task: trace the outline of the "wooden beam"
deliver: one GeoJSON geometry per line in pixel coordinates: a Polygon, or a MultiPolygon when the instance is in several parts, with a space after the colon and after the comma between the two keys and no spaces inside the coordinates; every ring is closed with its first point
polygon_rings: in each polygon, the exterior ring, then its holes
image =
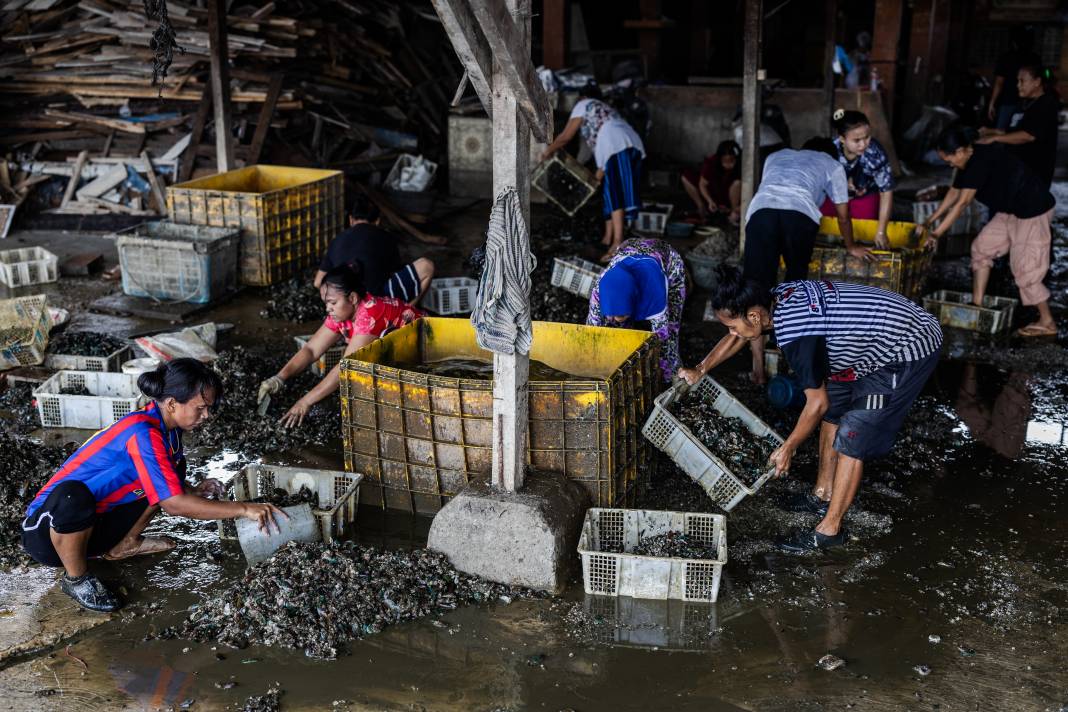
{"type": "Polygon", "coordinates": [[[565,0],[544,0],[542,11],[542,62],[545,67],[555,70],[564,69],[567,61],[566,44],[566,32],[567,4],[565,0]]]}
{"type": "Polygon", "coordinates": [[[834,135],[831,124],[833,113],[835,109],[835,76],[833,68],[837,48],[836,37],[837,0],[825,0],[824,44],[825,42],[824,63],[823,105],[825,116],[826,135],[834,135]]]}
{"type": "Polygon", "coordinates": [[[207,118],[212,106],[212,95],[209,89],[205,87],[193,122],[190,141],[181,159],[181,164],[177,183],[187,181],[192,177],[197,157],[197,153],[202,137],[207,118]]]}
{"type": "MultiPolygon", "coordinates": [[[[758,183],[757,178],[761,168],[759,152],[760,144],[760,130],[761,98],[760,90],[761,76],[763,8],[763,0],[746,0],[743,29],[744,35],[743,58],[743,118],[741,215],[745,215],[758,183]]],[[[745,231],[743,227],[740,242],[740,249],[744,254],[745,242],[745,231]]]]}
{"type": "MultiPolygon", "coordinates": [[[[529,353],[494,354],[492,484],[508,491],[516,491],[523,485],[526,463],[526,446],[529,409],[528,393],[529,353]]],[[[527,117],[514,93],[515,83],[514,67],[509,71],[502,64],[496,63],[492,77],[494,112],[492,124],[493,178],[493,195],[511,186],[518,191],[523,216],[528,228],[530,224],[529,190],[530,186],[530,130],[527,117]]],[[[511,23],[512,56],[530,57],[530,16],[531,0],[506,0],[501,5],[504,11],[517,18],[517,23],[511,23]]],[[[529,244],[516,246],[522,255],[529,250],[529,244]]]]}
{"type": "Polygon", "coordinates": [[[467,77],[474,89],[488,115],[492,116],[492,97],[489,85],[489,78],[492,73],[492,55],[489,46],[479,28],[467,0],[432,0],[433,5],[458,57],[467,73],[467,77]]]}
{"type": "Polygon", "coordinates": [[[147,168],[146,174],[150,185],[152,196],[156,204],[156,212],[161,216],[167,214],[165,195],[158,180],[155,170],[147,152],[143,149],[139,155],[147,168]]]}
{"type": "Polygon", "coordinates": [[[283,79],[283,75],[280,71],[272,76],[268,87],[267,98],[262,106],[257,125],[246,158],[246,165],[252,165],[258,162],[275,110],[276,104],[281,92],[283,79]]]}
{"type": "Polygon", "coordinates": [[[69,181],[62,199],[60,207],[66,207],[68,203],[72,200],[80,178],[82,170],[88,157],[88,151],[83,150],[79,153],[69,181]]]}
{"type": "Polygon", "coordinates": [[[227,29],[225,0],[208,0],[208,30],[211,67],[211,85],[214,110],[214,127],[216,142],[217,169],[219,173],[228,171],[235,167],[232,133],[232,121],[227,29]]]}
{"type": "Polygon", "coordinates": [[[509,12],[511,2],[503,3],[498,0],[469,0],[472,9],[492,53],[494,74],[500,74],[501,85],[494,81],[493,90],[495,100],[506,90],[515,98],[517,107],[524,115],[534,136],[541,142],[551,142],[553,134],[552,114],[547,97],[531,61],[529,29],[529,1],[523,0],[519,4],[528,9],[521,13],[509,12]]]}

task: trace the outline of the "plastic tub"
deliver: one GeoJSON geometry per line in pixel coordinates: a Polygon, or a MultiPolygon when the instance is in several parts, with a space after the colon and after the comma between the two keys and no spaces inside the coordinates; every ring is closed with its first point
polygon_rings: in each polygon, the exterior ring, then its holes
{"type": "Polygon", "coordinates": [[[306,503],[281,508],[289,517],[274,517],[279,529],[270,528],[266,532],[260,529],[258,523],[244,518],[235,520],[236,533],[243,553],[249,565],[253,566],[269,558],[278,549],[290,541],[307,542],[317,542],[322,540],[320,527],[310,505],[306,503]]]}

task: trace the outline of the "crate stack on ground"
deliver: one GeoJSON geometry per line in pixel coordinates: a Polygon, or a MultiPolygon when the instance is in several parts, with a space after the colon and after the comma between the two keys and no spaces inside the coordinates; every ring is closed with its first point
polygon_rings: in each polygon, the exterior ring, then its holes
{"type": "Polygon", "coordinates": [[[163,220],[144,224],[118,236],[117,245],[124,294],[169,302],[204,304],[211,303],[236,289],[236,274],[240,233],[239,229],[176,224],[163,220]]]}

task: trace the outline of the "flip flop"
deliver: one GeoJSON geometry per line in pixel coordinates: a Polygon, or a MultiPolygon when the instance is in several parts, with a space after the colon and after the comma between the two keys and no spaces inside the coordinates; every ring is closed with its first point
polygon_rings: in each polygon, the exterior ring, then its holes
{"type": "Polygon", "coordinates": [[[155,554],[168,552],[176,547],[176,543],[171,539],[164,537],[143,537],[138,547],[120,555],[113,555],[107,552],[103,556],[104,559],[110,561],[119,561],[138,556],[155,554]]]}
{"type": "Polygon", "coordinates": [[[1019,329],[1015,332],[1015,336],[1028,338],[1048,336],[1057,336],[1057,326],[1048,327],[1035,324],[1030,324],[1019,329]]]}

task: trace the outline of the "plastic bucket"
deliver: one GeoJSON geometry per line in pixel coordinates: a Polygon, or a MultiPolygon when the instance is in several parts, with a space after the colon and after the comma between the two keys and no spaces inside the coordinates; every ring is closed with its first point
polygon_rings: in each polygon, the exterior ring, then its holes
{"type": "Polygon", "coordinates": [[[122,373],[136,375],[155,370],[159,365],[159,360],[152,358],[138,358],[124,362],[121,366],[122,373]]]}
{"type": "Polygon", "coordinates": [[[693,232],[695,227],[693,224],[684,222],[670,222],[666,224],[665,237],[669,238],[680,239],[689,238],[693,232]]]}
{"type": "Polygon", "coordinates": [[[795,377],[784,375],[776,375],[768,383],[767,390],[769,401],[775,408],[786,409],[801,408],[805,405],[806,397],[795,377]]]}
{"type": "Polygon", "coordinates": [[[321,541],[321,531],[320,526],[308,502],[294,506],[281,508],[290,518],[274,517],[280,531],[272,529],[267,532],[262,531],[256,522],[242,518],[235,521],[239,543],[249,565],[253,566],[267,559],[279,548],[290,541],[311,542],[321,541]]]}
{"type": "Polygon", "coordinates": [[[695,254],[691,251],[684,255],[685,260],[690,268],[694,282],[703,289],[712,290],[716,288],[718,281],[715,270],[723,262],[719,258],[695,254]]]}

